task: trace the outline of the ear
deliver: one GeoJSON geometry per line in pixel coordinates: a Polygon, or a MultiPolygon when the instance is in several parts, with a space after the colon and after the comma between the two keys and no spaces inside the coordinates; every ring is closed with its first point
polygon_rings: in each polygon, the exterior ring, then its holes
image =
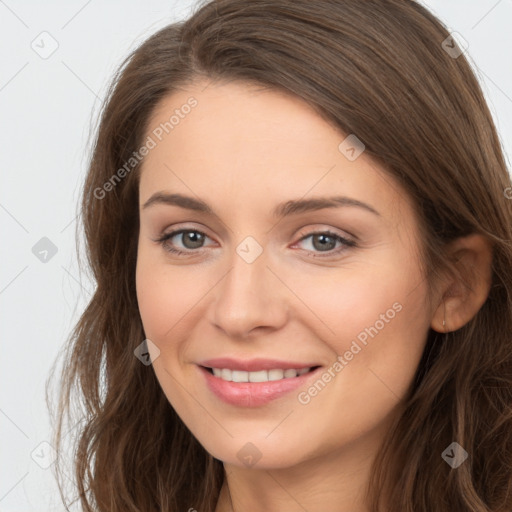
{"type": "Polygon", "coordinates": [[[465,237],[459,238],[447,245],[449,259],[453,270],[445,279],[440,288],[442,298],[440,304],[434,312],[431,323],[431,328],[439,332],[445,332],[454,331],[462,327],[474,317],[483,305],[489,295],[492,279],[492,243],[482,235],[472,234],[465,237]]]}

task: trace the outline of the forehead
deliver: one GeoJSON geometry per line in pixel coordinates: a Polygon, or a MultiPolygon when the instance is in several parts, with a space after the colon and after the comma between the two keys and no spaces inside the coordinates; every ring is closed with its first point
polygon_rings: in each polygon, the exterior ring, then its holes
{"type": "Polygon", "coordinates": [[[363,152],[354,160],[349,159],[344,152],[353,140],[325,120],[310,106],[298,98],[279,91],[239,82],[214,84],[205,81],[193,84],[168,96],[161,101],[150,118],[146,135],[154,141],[154,146],[144,158],[140,183],[141,204],[156,191],[181,192],[209,198],[209,204],[245,206],[259,204],[269,212],[274,204],[291,199],[341,194],[369,203],[388,217],[393,214],[396,223],[404,216],[404,209],[410,210],[408,199],[398,184],[373,160],[363,152]]]}

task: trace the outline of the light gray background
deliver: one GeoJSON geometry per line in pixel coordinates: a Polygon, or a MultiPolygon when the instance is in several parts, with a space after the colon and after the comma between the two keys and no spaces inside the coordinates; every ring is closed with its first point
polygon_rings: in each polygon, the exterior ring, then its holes
{"type": "MultiPolygon", "coordinates": [[[[153,0],[100,2],[96,0],[47,2],[0,0],[1,68],[0,76],[1,140],[0,164],[2,171],[2,185],[0,189],[0,221],[2,232],[2,263],[0,267],[0,292],[2,351],[0,359],[0,427],[2,447],[0,453],[0,512],[63,510],[51,470],[39,466],[51,460],[51,449],[45,442],[49,437],[49,419],[44,400],[44,387],[50,367],[89,298],[92,287],[86,276],[79,276],[75,246],[75,220],[80,187],[86,171],[88,139],[91,123],[95,119],[108,82],[117,66],[129,51],[158,29],[173,21],[187,16],[195,2],[153,0]],[[46,262],[39,261],[31,249],[43,237],[48,237],[57,248],[57,253],[46,262]],[[45,60],[30,45],[39,45],[40,52],[50,50],[51,38],[39,35],[46,30],[58,44],[57,50],[45,60]]],[[[460,33],[469,44],[468,52],[488,99],[510,165],[512,144],[512,0],[429,0],[423,2],[452,30],[460,33]]]]}

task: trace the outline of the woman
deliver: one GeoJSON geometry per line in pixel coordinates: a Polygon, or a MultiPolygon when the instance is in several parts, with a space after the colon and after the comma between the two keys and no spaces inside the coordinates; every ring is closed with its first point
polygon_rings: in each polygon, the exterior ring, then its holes
{"type": "Polygon", "coordinates": [[[202,511],[503,511],[512,509],[512,269],[510,180],[496,130],[479,86],[462,50],[444,26],[422,6],[412,1],[300,0],[222,0],[207,3],[186,21],[163,28],[132,53],[115,77],[104,109],[84,189],[82,206],[88,258],[97,284],[96,292],[74,331],[66,361],[55,443],[59,452],[63,419],[76,386],[87,412],[74,455],[77,492],[84,511],[202,511]]]}

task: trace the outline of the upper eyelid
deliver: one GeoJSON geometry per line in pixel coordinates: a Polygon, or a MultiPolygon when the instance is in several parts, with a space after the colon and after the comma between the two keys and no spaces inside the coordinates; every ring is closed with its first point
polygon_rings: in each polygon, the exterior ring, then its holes
{"type": "MultiPolygon", "coordinates": [[[[316,234],[330,233],[344,239],[352,239],[357,240],[357,236],[350,234],[352,233],[345,232],[346,234],[336,232],[336,229],[330,228],[318,228],[311,231],[305,233],[302,229],[298,232],[299,240],[301,240],[306,237],[316,234]]],[[[205,229],[199,228],[190,227],[184,226],[186,227],[178,227],[172,230],[167,233],[162,232],[162,233],[158,238],[168,237],[175,236],[184,232],[198,232],[203,234],[209,238],[213,239],[206,231],[205,229]]]]}
{"type": "Polygon", "coordinates": [[[205,230],[197,228],[191,228],[183,227],[185,228],[180,228],[174,229],[170,231],[167,233],[162,233],[162,235],[158,238],[172,238],[175,236],[188,232],[195,232],[203,234],[206,237],[213,239],[212,237],[208,235],[205,230]]]}

